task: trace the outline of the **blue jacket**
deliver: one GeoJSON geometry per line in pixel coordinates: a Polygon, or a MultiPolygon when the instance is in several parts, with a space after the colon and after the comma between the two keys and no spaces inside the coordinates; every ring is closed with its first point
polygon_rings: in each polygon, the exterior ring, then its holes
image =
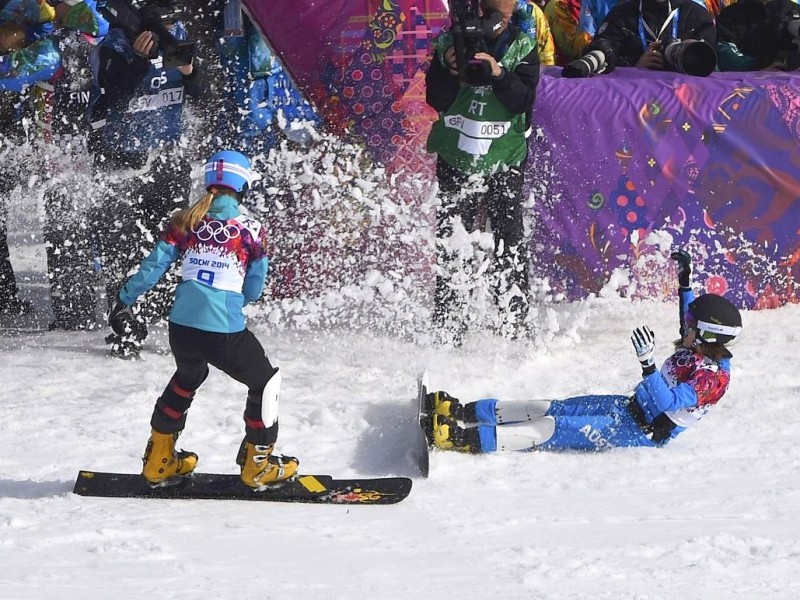
{"type": "Polygon", "coordinates": [[[54,76],[61,65],[61,58],[58,50],[54,42],[48,39],[42,39],[34,42],[22,50],[14,51],[0,56],[0,90],[5,91],[20,92],[28,86],[39,81],[47,80],[54,76]]]}
{"type": "Polygon", "coordinates": [[[181,259],[181,281],[177,286],[175,299],[169,318],[171,322],[205,331],[223,333],[236,333],[245,329],[244,305],[258,300],[262,293],[268,269],[265,230],[258,221],[241,214],[238,202],[232,196],[220,195],[214,199],[207,215],[190,231],[185,233],[170,224],[153,250],[141,263],[138,272],[131,277],[119,293],[120,301],[127,305],[133,305],[139,296],[152,289],[176,259],[181,259]]]}
{"type": "MultiPolygon", "coordinates": [[[[644,377],[635,390],[636,399],[643,412],[648,423],[652,423],[663,412],[675,425],[670,437],[674,437],[680,432],[697,421],[713,407],[727,391],[731,375],[731,362],[727,357],[715,362],[692,349],[678,348],[663,364],[660,370],[644,377]]],[[[680,289],[680,315],[682,320],[695,296],[690,289],[680,289]]],[[[685,333],[681,323],[681,335],[685,333]]]]}
{"type": "Polygon", "coordinates": [[[199,96],[205,91],[204,81],[196,65],[191,76],[184,76],[175,68],[162,68],[151,61],[134,54],[131,42],[122,29],[112,29],[92,54],[90,61],[92,65],[94,84],[89,107],[89,120],[99,139],[104,151],[134,153],[145,153],[164,144],[178,142],[184,131],[183,108],[187,96],[199,96]]]}

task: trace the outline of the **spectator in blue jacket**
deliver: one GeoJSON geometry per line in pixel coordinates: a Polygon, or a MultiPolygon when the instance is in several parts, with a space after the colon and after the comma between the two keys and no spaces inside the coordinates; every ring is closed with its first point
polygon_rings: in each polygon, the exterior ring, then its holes
{"type": "Polygon", "coordinates": [[[113,330],[122,337],[141,325],[134,318],[136,300],[157,283],[175,261],[180,261],[181,274],[169,320],[169,339],[177,370],[154,407],[151,422],[152,431],[144,456],[143,476],[152,487],[176,484],[194,471],[198,458],[194,453],[175,450],[175,441],[184,428],[187,414],[197,390],[209,374],[208,364],[214,366],[249,388],[244,416],[245,434],[238,457],[243,483],[256,490],[293,476],[299,466],[296,458],[271,455],[278,433],[278,394],[281,380],[279,370],[272,366],[257,338],[245,326],[243,306],[260,299],[267,273],[266,234],[262,224],[240,212],[240,202],[254,178],[249,160],[239,152],[221,151],[211,157],[204,167],[207,194],[191,207],[178,212],[172,217],[159,242],[120,291],[109,317],[113,330]]]}
{"type": "MultiPolygon", "coordinates": [[[[97,184],[103,197],[94,228],[97,232],[108,301],[115,299],[129,271],[138,263],[139,257],[131,250],[147,239],[156,238],[171,210],[187,206],[191,187],[190,159],[186,141],[187,125],[183,111],[187,96],[200,97],[205,93],[205,82],[194,59],[184,64],[166,62],[157,49],[162,42],[149,29],[133,34],[120,27],[113,26],[92,57],[94,72],[94,88],[89,107],[89,114],[92,130],[89,143],[97,172],[97,184]]],[[[138,353],[148,328],[143,326],[135,329],[131,336],[108,336],[107,341],[112,344],[112,354],[123,357],[138,353]]],[[[164,316],[171,296],[171,287],[167,281],[149,299],[139,317],[144,323],[164,316]]],[[[176,40],[184,40],[186,36],[178,9],[167,7],[157,14],[150,13],[150,18],[162,22],[176,40]]]]}
{"type": "Polygon", "coordinates": [[[691,259],[685,251],[672,254],[679,263],[680,329],[681,338],[675,343],[675,350],[658,371],[654,365],[655,335],[647,326],[636,328],[631,338],[642,369],[642,378],[633,395],[586,395],[559,401],[539,400],[512,402],[485,399],[463,405],[444,391],[434,392],[428,396],[433,445],[442,449],[477,453],[499,451],[532,450],[571,450],[594,451],[631,446],[660,447],[702,418],[724,396],[730,381],[730,352],[727,347],[741,331],[742,322],[740,313],[729,301],[713,293],[696,297],[690,287],[691,259]]]}

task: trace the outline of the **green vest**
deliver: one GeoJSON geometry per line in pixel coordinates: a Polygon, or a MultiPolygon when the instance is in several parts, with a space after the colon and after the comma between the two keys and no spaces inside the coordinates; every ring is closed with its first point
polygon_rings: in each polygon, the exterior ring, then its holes
{"type": "MultiPolygon", "coordinates": [[[[427,140],[427,151],[438,154],[445,161],[465,173],[493,173],[499,165],[516,166],[523,162],[527,155],[526,114],[513,114],[498,100],[491,86],[472,87],[463,84],[452,105],[433,125],[427,140]]],[[[512,71],[535,47],[536,42],[527,35],[519,35],[500,61],[507,71],[512,71]]],[[[434,60],[440,60],[446,47],[452,44],[447,33],[433,41],[437,51],[434,60]]]]}

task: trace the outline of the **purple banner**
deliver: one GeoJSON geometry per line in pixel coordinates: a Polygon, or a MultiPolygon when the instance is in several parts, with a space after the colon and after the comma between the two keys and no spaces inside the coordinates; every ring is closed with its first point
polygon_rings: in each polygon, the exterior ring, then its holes
{"type": "Polygon", "coordinates": [[[662,268],[670,246],[688,246],[697,257],[700,281],[707,290],[724,294],[742,306],[764,308],[800,300],[795,286],[800,270],[800,75],[779,73],[719,73],[700,78],[632,69],[618,69],[614,74],[587,79],[564,79],[557,68],[545,69],[539,88],[534,120],[539,131],[531,143],[530,178],[535,199],[536,238],[534,246],[539,275],[548,277],[552,285],[572,299],[598,292],[619,268],[631,274],[633,296],[659,295],[671,285],[672,270],[662,268]],[[653,271],[663,271],[670,281],[660,281],[653,271]]]}

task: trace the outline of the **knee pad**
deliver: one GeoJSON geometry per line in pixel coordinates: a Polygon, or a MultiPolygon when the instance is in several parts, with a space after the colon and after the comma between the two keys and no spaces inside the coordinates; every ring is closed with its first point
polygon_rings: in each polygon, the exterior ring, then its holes
{"type": "Polygon", "coordinates": [[[547,400],[531,400],[527,401],[498,402],[495,408],[497,424],[521,422],[528,422],[545,416],[551,405],[551,401],[547,400]]]}
{"type": "Polygon", "coordinates": [[[555,429],[555,419],[551,417],[543,417],[528,422],[524,422],[511,425],[500,426],[496,427],[497,451],[505,451],[528,450],[533,449],[547,441],[553,436],[555,429]]]}
{"type": "Polygon", "coordinates": [[[279,395],[282,379],[282,377],[279,369],[276,369],[273,375],[268,381],[264,389],[262,396],[262,400],[261,417],[266,427],[270,427],[276,423],[278,419],[279,403],[279,395]]]}

